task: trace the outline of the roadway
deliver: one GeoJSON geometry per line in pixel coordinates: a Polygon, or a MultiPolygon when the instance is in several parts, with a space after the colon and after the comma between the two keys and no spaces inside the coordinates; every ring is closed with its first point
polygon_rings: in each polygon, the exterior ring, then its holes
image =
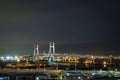
{"type": "Polygon", "coordinates": [[[52,70],[46,69],[26,69],[16,70],[12,69],[14,70],[8,70],[10,69],[2,70],[1,68],[0,73],[4,73],[9,75],[13,75],[16,74],[14,75],[18,74],[29,73],[47,73],[52,74],[50,73],[55,74],[63,73],[72,72],[79,72],[83,74],[84,75],[90,75],[94,73],[95,74],[104,75],[108,75],[109,77],[109,75],[113,76],[116,75],[120,75],[120,71],[111,71],[113,70],[108,71],[96,70],[59,70],[53,69],[55,70],[51,69],[52,70]],[[11,74],[12,73],[14,74],[11,74]]]}

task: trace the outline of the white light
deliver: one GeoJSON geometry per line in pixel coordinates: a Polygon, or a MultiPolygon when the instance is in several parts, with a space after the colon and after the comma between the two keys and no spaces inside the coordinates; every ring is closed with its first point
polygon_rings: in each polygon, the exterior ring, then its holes
{"type": "Polygon", "coordinates": [[[70,76],[70,73],[65,74],[68,76],[70,76]]]}
{"type": "Polygon", "coordinates": [[[6,59],[9,60],[10,58],[11,57],[7,56],[6,59]]]}
{"type": "Polygon", "coordinates": [[[91,77],[86,77],[89,79],[91,77]]]}
{"type": "Polygon", "coordinates": [[[16,59],[19,57],[15,56],[15,60],[16,59]]]}
{"type": "Polygon", "coordinates": [[[39,80],[39,77],[36,77],[36,80],[39,80]]]}
{"type": "Polygon", "coordinates": [[[12,57],[8,57],[11,59],[12,59],[12,57]]]}
{"type": "Polygon", "coordinates": [[[92,73],[92,75],[95,75],[95,73],[92,73]]]}
{"type": "Polygon", "coordinates": [[[2,59],[4,59],[3,55],[1,58],[2,59]]]}
{"type": "Polygon", "coordinates": [[[79,79],[81,79],[80,75],[78,78],[79,79]]]}

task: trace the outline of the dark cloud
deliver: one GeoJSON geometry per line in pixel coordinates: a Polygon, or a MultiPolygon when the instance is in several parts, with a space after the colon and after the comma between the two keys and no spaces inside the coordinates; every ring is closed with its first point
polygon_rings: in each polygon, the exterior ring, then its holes
{"type": "MultiPolygon", "coordinates": [[[[86,50],[94,45],[100,49],[107,48],[107,47],[112,49],[110,45],[114,45],[113,48],[117,48],[117,50],[120,46],[120,39],[119,34],[120,36],[119,27],[119,22],[120,14],[119,16],[120,11],[119,10],[120,6],[117,0],[113,1],[114,0],[99,0],[95,1],[95,0],[91,1],[87,0],[63,0],[55,1],[57,0],[36,1],[28,0],[30,1],[24,0],[1,0],[0,3],[0,46],[4,51],[6,48],[10,48],[11,45],[14,49],[15,47],[22,48],[31,48],[31,45],[38,43],[42,45],[42,46],[46,45],[49,41],[54,41],[59,44],[58,45],[62,44],[60,48],[66,44],[67,46],[71,45],[72,46],[71,50],[75,51],[76,47],[74,46],[78,46],[76,51],[80,51],[80,47],[84,47],[84,50],[86,50]],[[102,45],[101,48],[98,46],[102,45]],[[104,45],[108,45],[109,46],[104,46],[104,45]],[[82,43],[83,45],[81,46],[80,46],[82,43]],[[83,46],[84,45],[86,45],[86,47],[83,46]]],[[[93,50],[96,49],[94,46],[93,50]]],[[[7,52],[2,52],[5,53],[7,52]]]]}

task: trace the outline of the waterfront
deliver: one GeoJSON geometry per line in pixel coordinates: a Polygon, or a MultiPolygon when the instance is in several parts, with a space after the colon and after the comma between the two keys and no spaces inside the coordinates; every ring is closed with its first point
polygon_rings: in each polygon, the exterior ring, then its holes
{"type": "Polygon", "coordinates": [[[120,61],[120,57],[118,56],[111,56],[113,55],[105,56],[100,56],[88,55],[70,54],[62,54],[64,53],[59,54],[55,53],[55,46],[54,42],[50,43],[49,48],[49,52],[47,53],[39,53],[39,51],[38,44],[36,48],[34,48],[34,54],[32,55],[26,55],[17,57],[16,55],[15,57],[9,56],[3,57],[2,55],[0,58],[0,80],[94,80],[98,79],[103,80],[119,80],[120,78],[120,67],[119,69],[120,61]],[[106,78],[108,79],[105,79],[106,78]]]}
{"type": "Polygon", "coordinates": [[[36,59],[36,56],[25,56],[19,57],[15,60],[10,59],[6,59],[2,60],[1,58],[1,61],[0,66],[1,64],[0,75],[1,75],[0,78],[2,80],[74,80],[97,80],[95,79],[102,80],[119,80],[120,78],[120,72],[119,65],[120,58],[118,57],[110,56],[102,56],[96,57],[92,55],[85,55],[87,56],[77,55],[78,56],[69,54],[60,55],[57,54],[53,56],[61,60],[59,61],[51,61],[51,64],[48,64],[48,60],[44,60],[43,56],[44,57],[46,56],[42,55],[37,56],[37,60],[33,60],[36,59]]]}
{"type": "Polygon", "coordinates": [[[55,54],[57,55],[53,55],[50,60],[52,61],[46,60],[46,56],[48,55],[38,55],[37,57],[33,55],[27,56],[18,57],[17,59],[6,59],[1,58],[0,61],[1,62],[0,65],[1,69],[20,69],[18,68],[23,69],[31,69],[48,68],[56,69],[69,70],[102,70],[100,69],[105,70],[120,70],[119,65],[120,67],[120,59],[117,55],[117,57],[113,56],[109,55],[111,56],[98,56],[88,55],[90,56],[86,55],[76,55],[78,56],[69,54],[64,55],[60,54],[55,54]],[[34,59],[38,58],[37,59],[37,60],[34,59]],[[58,60],[60,61],[57,61],[58,60]]]}
{"type": "Polygon", "coordinates": [[[120,79],[120,72],[118,71],[101,71],[103,70],[97,71],[93,70],[89,71],[83,70],[76,70],[78,71],[72,70],[45,70],[39,69],[41,70],[0,70],[0,75],[1,73],[0,78],[2,80],[74,80],[72,79],[77,80],[96,80],[94,79],[106,80],[110,79],[111,80],[116,80],[120,79]],[[104,78],[108,78],[109,79],[104,79],[104,78]]]}

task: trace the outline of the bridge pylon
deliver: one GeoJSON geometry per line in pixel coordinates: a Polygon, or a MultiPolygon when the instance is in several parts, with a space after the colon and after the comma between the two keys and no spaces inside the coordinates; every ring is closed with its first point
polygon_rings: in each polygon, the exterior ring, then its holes
{"type": "Polygon", "coordinates": [[[55,43],[54,42],[50,42],[49,45],[49,49],[48,56],[49,60],[48,58],[48,63],[51,64],[51,62],[54,58],[55,50],[55,43]]]}
{"type": "Polygon", "coordinates": [[[39,55],[39,48],[38,43],[36,47],[34,45],[34,56],[37,55],[39,55]]]}

